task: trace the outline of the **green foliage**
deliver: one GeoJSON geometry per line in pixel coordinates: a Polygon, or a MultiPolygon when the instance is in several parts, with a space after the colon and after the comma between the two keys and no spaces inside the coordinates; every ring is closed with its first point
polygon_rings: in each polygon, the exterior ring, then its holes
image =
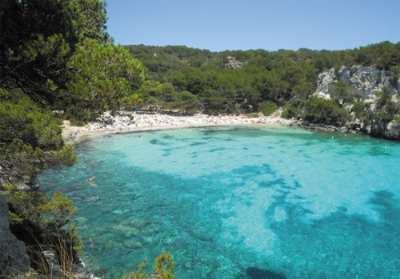
{"type": "Polygon", "coordinates": [[[70,166],[74,164],[76,160],[76,156],[74,148],[72,145],[64,145],[61,149],[48,152],[47,156],[46,161],[52,165],[58,165],[60,164],[64,165],[68,165],[70,166]]]}
{"type": "Polygon", "coordinates": [[[60,228],[69,222],[70,218],[72,217],[76,210],[73,204],[72,200],[71,200],[63,194],[56,191],[51,198],[46,202],[39,205],[39,210],[42,214],[46,214],[46,218],[47,222],[55,224],[60,228]]]}
{"type": "Polygon", "coordinates": [[[172,104],[172,108],[179,109],[186,113],[193,113],[199,110],[201,106],[197,96],[194,95],[188,91],[182,91],[177,94],[176,100],[174,104],[172,104]]]}
{"type": "Polygon", "coordinates": [[[351,112],[354,113],[355,117],[365,123],[369,121],[370,115],[371,113],[370,104],[366,103],[361,100],[359,101],[354,102],[351,108],[351,112]]]}
{"type": "Polygon", "coordinates": [[[45,157],[44,152],[39,148],[34,148],[30,145],[26,144],[19,139],[14,139],[11,143],[5,146],[0,147],[0,161],[1,165],[9,174],[13,174],[9,177],[17,182],[17,180],[26,180],[25,177],[30,179],[36,175],[45,165],[44,159],[45,157]]]}
{"type": "Polygon", "coordinates": [[[390,71],[395,66],[400,64],[400,51],[399,53],[400,43],[394,44],[390,42],[383,42],[378,44],[374,44],[364,47],[362,47],[355,52],[355,63],[359,63],[365,65],[375,65],[382,69],[388,70],[390,71]]]}
{"type": "Polygon", "coordinates": [[[371,133],[377,135],[381,135],[385,130],[388,124],[392,121],[396,119],[400,113],[400,105],[392,100],[394,93],[389,88],[385,87],[378,95],[378,98],[374,108],[369,108],[365,114],[366,114],[364,121],[371,126],[371,133]]]}
{"type": "Polygon", "coordinates": [[[20,224],[26,222],[38,222],[40,219],[40,212],[39,208],[41,204],[46,202],[46,196],[38,192],[32,192],[20,190],[13,184],[7,184],[3,185],[2,189],[7,194],[10,211],[10,220],[12,224],[20,224]]]}
{"type": "Polygon", "coordinates": [[[333,125],[340,126],[344,124],[348,118],[348,114],[345,109],[340,106],[339,104],[332,100],[327,100],[322,98],[316,97],[310,97],[306,102],[304,106],[304,112],[303,119],[308,122],[312,123],[333,125]]]}
{"type": "Polygon", "coordinates": [[[61,89],[65,88],[68,70],[66,66],[69,58],[74,50],[77,43],[87,38],[103,40],[107,37],[105,31],[105,23],[106,19],[104,2],[100,0],[76,0],[62,1],[44,0],[40,1],[34,0],[3,0],[0,7],[0,73],[0,87],[11,88],[22,88],[25,93],[35,100],[48,103],[52,105],[58,100],[61,89]]]}
{"type": "Polygon", "coordinates": [[[63,194],[58,192],[54,193],[50,200],[43,192],[20,190],[13,184],[8,183],[2,186],[2,189],[8,197],[8,201],[10,208],[11,221],[15,223],[20,223],[32,221],[33,222],[37,222],[42,225],[46,225],[50,224],[60,228],[67,224],[72,216],[73,216],[76,210],[71,200],[63,194]]]}
{"type": "Polygon", "coordinates": [[[200,103],[197,96],[194,95],[188,91],[178,91],[175,86],[170,83],[163,83],[152,81],[145,81],[140,89],[133,94],[131,98],[133,98],[134,107],[143,107],[152,108],[157,110],[162,108],[168,110],[178,110],[184,113],[191,113],[197,111],[200,107],[200,103]]]}
{"type": "Polygon", "coordinates": [[[87,120],[92,120],[100,113],[104,111],[117,109],[123,104],[123,99],[134,93],[134,90],[139,88],[144,79],[144,68],[140,62],[132,57],[126,49],[109,44],[101,44],[94,40],[85,40],[78,46],[76,51],[69,61],[68,66],[71,70],[71,78],[67,85],[68,93],[65,97],[68,104],[67,108],[67,113],[71,118],[75,118],[87,120]]]}
{"type": "Polygon", "coordinates": [[[0,143],[5,144],[10,144],[14,139],[19,139],[26,143],[36,147],[47,149],[60,147],[62,143],[60,123],[47,112],[42,110],[28,98],[22,96],[15,101],[7,100],[7,95],[5,90],[2,90],[5,100],[1,101],[0,106],[0,143]]]}
{"type": "Polygon", "coordinates": [[[298,110],[298,108],[291,104],[286,104],[288,105],[284,106],[282,114],[282,117],[287,119],[298,118],[300,117],[298,110]]]}
{"type": "Polygon", "coordinates": [[[330,95],[333,99],[341,104],[348,103],[354,103],[355,101],[356,100],[360,98],[360,92],[359,92],[355,89],[341,81],[338,81],[338,82],[331,84],[328,90],[328,91],[330,95]]]}
{"type": "MultiPolygon", "coordinates": [[[[294,51],[282,50],[271,52],[260,50],[214,52],[178,46],[158,47],[138,45],[128,47],[135,56],[142,61],[149,70],[149,77],[161,83],[171,83],[177,92],[187,91],[196,96],[200,106],[197,108],[209,113],[221,113],[254,112],[258,110],[263,101],[273,101],[278,105],[287,107],[288,115],[300,117],[297,113],[301,113],[304,109],[296,104],[300,99],[304,103],[315,90],[317,77],[320,72],[332,67],[338,68],[343,65],[352,65],[356,64],[369,65],[376,65],[393,73],[393,83],[397,82],[400,49],[400,44],[384,42],[358,49],[339,51],[316,51],[305,49],[294,51]],[[225,63],[229,55],[243,62],[242,69],[230,70],[225,67],[225,63]]],[[[338,81],[330,90],[335,100],[341,104],[356,102],[359,97],[359,92],[338,81]]],[[[160,99],[154,95],[151,100],[154,104],[160,99]]],[[[163,100],[157,104],[162,107],[166,105],[163,100]]]]}
{"type": "Polygon", "coordinates": [[[70,19],[71,28],[69,36],[71,37],[71,42],[74,43],[82,41],[88,38],[95,39],[99,41],[105,41],[109,39],[106,30],[106,22],[107,18],[106,13],[105,1],[101,0],[71,0],[67,1],[66,0],[65,9],[70,19]]]}
{"type": "Polygon", "coordinates": [[[264,102],[260,104],[260,111],[266,116],[268,116],[274,113],[278,108],[278,107],[274,102],[268,101],[264,101],[264,102]]]}

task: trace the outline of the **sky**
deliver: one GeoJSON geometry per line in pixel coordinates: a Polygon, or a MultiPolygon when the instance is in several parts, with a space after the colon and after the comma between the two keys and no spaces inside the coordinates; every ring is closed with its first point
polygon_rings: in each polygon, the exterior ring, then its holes
{"type": "Polygon", "coordinates": [[[400,41],[400,0],[106,0],[108,15],[108,30],[117,44],[176,45],[184,45],[193,47],[218,51],[229,49],[264,49],[268,50],[305,48],[316,49],[347,49],[388,40],[394,42],[400,41]]]}

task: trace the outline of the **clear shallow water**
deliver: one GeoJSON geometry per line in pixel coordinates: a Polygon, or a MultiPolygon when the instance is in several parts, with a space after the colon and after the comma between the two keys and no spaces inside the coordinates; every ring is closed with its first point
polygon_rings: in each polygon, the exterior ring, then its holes
{"type": "Polygon", "coordinates": [[[194,129],[128,134],[99,138],[78,146],[78,163],[71,167],[46,171],[38,179],[44,189],[62,191],[74,200],[78,208],[76,221],[84,243],[85,259],[91,268],[112,278],[132,269],[146,258],[152,266],[152,259],[162,251],[171,251],[177,263],[177,278],[274,278],[270,272],[279,273],[287,278],[400,278],[400,144],[364,137],[314,133],[298,129],[271,129],[234,128],[230,129],[194,129]]]}

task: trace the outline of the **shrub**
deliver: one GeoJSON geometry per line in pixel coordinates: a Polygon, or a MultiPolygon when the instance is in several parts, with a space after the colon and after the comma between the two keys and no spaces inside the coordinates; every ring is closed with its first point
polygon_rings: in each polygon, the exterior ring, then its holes
{"type": "Polygon", "coordinates": [[[282,114],[282,117],[287,119],[296,118],[298,116],[298,112],[297,108],[292,105],[289,104],[289,105],[284,106],[282,114]]]}
{"type": "Polygon", "coordinates": [[[179,109],[187,113],[193,113],[200,109],[200,103],[197,97],[189,92],[190,91],[183,91],[178,93],[177,94],[176,98],[177,100],[171,104],[171,107],[174,108],[179,109]]]}
{"type": "MultiPolygon", "coordinates": [[[[0,106],[0,143],[6,144],[10,144],[13,140],[18,139],[35,147],[39,147],[45,149],[54,149],[60,147],[62,144],[61,129],[58,121],[48,112],[42,110],[27,97],[22,97],[17,100],[2,99],[0,106]]],[[[6,95],[3,90],[2,95],[4,99],[6,95]]]]}
{"type": "Polygon", "coordinates": [[[141,96],[139,94],[135,93],[123,98],[123,105],[124,109],[131,109],[137,107],[141,105],[143,101],[141,96]]]}
{"type": "Polygon", "coordinates": [[[345,109],[338,104],[332,100],[327,100],[322,98],[316,97],[310,97],[306,102],[304,106],[304,112],[303,119],[308,122],[313,123],[323,124],[334,125],[340,126],[344,124],[349,117],[349,116],[345,109]]]}
{"type": "Polygon", "coordinates": [[[274,102],[270,101],[264,101],[264,102],[260,104],[260,111],[266,116],[268,116],[275,112],[278,108],[278,107],[274,102]]]}
{"type": "Polygon", "coordinates": [[[2,167],[6,170],[6,174],[9,174],[9,180],[15,182],[22,179],[27,178],[31,178],[35,176],[45,165],[44,159],[45,157],[44,152],[39,148],[34,148],[30,145],[26,144],[19,139],[14,139],[12,143],[0,149],[0,162],[2,167]]]}
{"type": "Polygon", "coordinates": [[[72,201],[68,197],[63,194],[59,192],[55,192],[50,199],[46,202],[40,205],[39,208],[40,212],[45,214],[48,222],[55,224],[60,228],[69,222],[70,219],[76,210],[74,206],[72,201]]]}
{"type": "Polygon", "coordinates": [[[10,210],[10,220],[11,224],[21,224],[27,221],[30,222],[38,222],[40,219],[39,205],[46,202],[46,196],[39,192],[32,192],[20,190],[13,184],[10,183],[3,185],[2,189],[6,194],[8,198],[8,202],[10,210]]]}
{"type": "Polygon", "coordinates": [[[289,119],[292,118],[301,118],[302,116],[304,104],[304,100],[302,99],[297,98],[293,99],[289,102],[283,107],[282,117],[289,119]]]}
{"type": "Polygon", "coordinates": [[[350,103],[354,102],[355,99],[359,99],[361,95],[361,93],[356,89],[348,85],[341,81],[337,81],[339,82],[333,83],[331,84],[328,89],[330,94],[333,99],[334,100],[342,104],[345,103],[350,103]]]}
{"type": "Polygon", "coordinates": [[[73,165],[76,160],[76,156],[74,148],[72,145],[64,145],[61,149],[49,152],[47,158],[47,162],[52,164],[53,165],[60,165],[58,164],[67,165],[73,165]]]}

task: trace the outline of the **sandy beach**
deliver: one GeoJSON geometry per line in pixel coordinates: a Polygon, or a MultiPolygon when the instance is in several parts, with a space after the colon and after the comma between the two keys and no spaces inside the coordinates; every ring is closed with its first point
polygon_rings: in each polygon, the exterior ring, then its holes
{"type": "Polygon", "coordinates": [[[112,134],[146,131],[184,128],[207,127],[236,126],[240,126],[255,125],[271,127],[290,126],[295,124],[295,120],[284,119],[278,115],[268,116],[227,115],[220,115],[216,116],[203,114],[197,114],[190,116],[177,116],[165,114],[150,114],[131,112],[119,112],[113,116],[109,113],[104,114],[95,122],[91,122],[84,126],[74,126],[68,121],[64,121],[63,126],[63,138],[66,143],[71,144],[78,143],[84,140],[100,136],[112,134]]]}

